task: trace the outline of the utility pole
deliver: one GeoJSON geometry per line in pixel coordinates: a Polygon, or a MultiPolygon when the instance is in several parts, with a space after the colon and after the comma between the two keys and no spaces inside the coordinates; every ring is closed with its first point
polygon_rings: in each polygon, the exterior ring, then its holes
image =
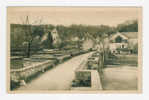
{"type": "Polygon", "coordinates": [[[26,54],[28,55],[26,55],[28,59],[30,56],[31,48],[31,44],[33,40],[32,32],[30,23],[29,22],[29,17],[27,16],[26,15],[25,26],[24,25],[25,29],[24,32],[25,30],[25,36],[27,44],[27,50],[26,54]]]}

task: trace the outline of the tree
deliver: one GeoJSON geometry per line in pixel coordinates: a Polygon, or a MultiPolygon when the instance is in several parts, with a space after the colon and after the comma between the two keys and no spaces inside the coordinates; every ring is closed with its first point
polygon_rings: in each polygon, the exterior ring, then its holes
{"type": "Polygon", "coordinates": [[[48,48],[54,48],[53,44],[53,40],[51,32],[48,32],[48,38],[46,42],[47,49],[48,48]]]}
{"type": "MultiPolygon", "coordinates": [[[[23,24],[24,28],[25,38],[24,45],[28,46],[27,47],[26,52],[26,57],[29,58],[31,54],[31,46],[33,42],[33,40],[34,40],[36,35],[37,35],[41,36],[41,32],[42,32],[41,28],[37,27],[39,28],[35,27],[33,27],[32,24],[29,23],[29,18],[30,17],[26,16],[26,20],[24,26],[23,24]]],[[[41,20],[40,21],[41,23],[41,20]]]]}
{"type": "Polygon", "coordinates": [[[138,21],[136,20],[129,20],[131,21],[127,21],[123,23],[118,25],[117,28],[118,31],[121,32],[138,32],[138,21]]]}
{"type": "Polygon", "coordinates": [[[138,44],[139,43],[135,44],[133,49],[133,53],[138,54],[138,44]]]}

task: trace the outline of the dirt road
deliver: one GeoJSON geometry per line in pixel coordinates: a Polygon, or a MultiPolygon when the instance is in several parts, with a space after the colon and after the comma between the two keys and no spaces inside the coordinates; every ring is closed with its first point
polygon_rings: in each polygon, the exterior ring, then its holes
{"type": "Polygon", "coordinates": [[[17,89],[16,91],[25,90],[33,90],[31,91],[37,90],[35,91],[42,90],[69,90],[73,79],[74,79],[75,75],[74,72],[77,67],[85,60],[87,60],[88,56],[92,53],[88,53],[86,54],[82,54],[84,55],[77,56],[63,63],[58,65],[54,68],[46,72],[37,78],[38,79],[33,80],[25,86],[23,86],[17,89]]]}

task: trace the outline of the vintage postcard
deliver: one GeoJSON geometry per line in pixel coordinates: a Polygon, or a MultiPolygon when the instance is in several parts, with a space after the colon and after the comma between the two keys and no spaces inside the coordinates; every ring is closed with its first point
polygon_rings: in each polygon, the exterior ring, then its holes
{"type": "Polygon", "coordinates": [[[142,22],[142,7],[73,7],[29,7],[7,7],[7,38],[8,42],[7,65],[7,88],[9,93],[141,93],[142,91],[142,22]]]}

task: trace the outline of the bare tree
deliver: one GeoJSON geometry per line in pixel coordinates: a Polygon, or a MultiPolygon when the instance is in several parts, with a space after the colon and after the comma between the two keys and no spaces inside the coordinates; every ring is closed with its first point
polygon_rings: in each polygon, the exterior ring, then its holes
{"type": "Polygon", "coordinates": [[[31,46],[34,39],[35,38],[32,25],[36,23],[37,23],[40,24],[41,24],[42,20],[40,20],[39,19],[39,23],[38,22],[38,21],[35,21],[35,22],[31,24],[29,21],[29,17],[27,15],[24,23],[23,21],[24,24],[23,24],[25,36],[25,40],[24,44],[27,45],[26,57],[29,58],[31,54],[31,46]]]}

